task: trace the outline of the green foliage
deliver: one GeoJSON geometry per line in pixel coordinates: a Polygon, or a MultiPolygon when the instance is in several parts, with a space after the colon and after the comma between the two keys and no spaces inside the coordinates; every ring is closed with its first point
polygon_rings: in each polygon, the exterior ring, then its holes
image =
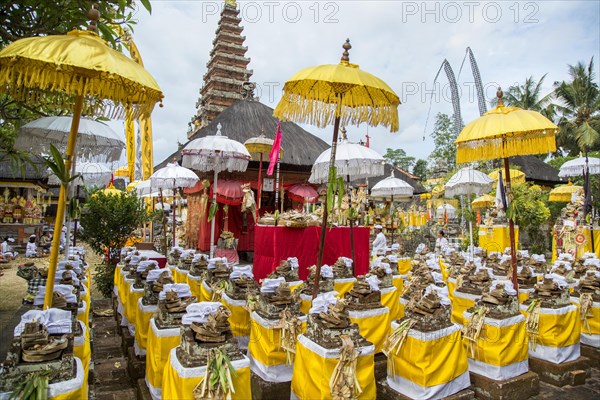
{"type": "Polygon", "coordinates": [[[582,62],[568,66],[570,81],[555,82],[555,95],[560,104],[555,107],[560,114],[559,123],[558,145],[570,155],[575,157],[580,151],[591,150],[600,150],[600,89],[595,77],[593,57],[587,66],[582,62]]]}
{"type": "Polygon", "coordinates": [[[521,230],[526,231],[529,237],[530,241],[529,249],[534,253],[545,253],[548,249],[548,232],[541,228],[550,221],[551,212],[548,206],[548,193],[543,191],[540,186],[529,183],[512,186],[512,199],[506,214],[518,225],[521,230]]]}
{"type": "Polygon", "coordinates": [[[108,195],[99,190],[92,193],[81,212],[80,222],[83,229],[82,240],[88,243],[96,253],[103,254],[107,248],[110,255],[104,264],[100,266],[99,271],[95,277],[95,283],[104,296],[109,296],[112,290],[114,269],[115,263],[112,256],[116,250],[124,246],[127,240],[138,227],[149,219],[145,205],[135,193],[129,194],[124,193],[108,195]]]}
{"type": "Polygon", "coordinates": [[[28,374],[26,378],[20,381],[18,385],[13,390],[9,398],[11,400],[15,399],[24,400],[46,400],[48,397],[48,388],[50,371],[41,371],[39,372],[35,372],[28,374]]]}
{"type": "Polygon", "coordinates": [[[73,176],[69,176],[70,172],[67,168],[61,153],[55,146],[51,144],[50,146],[51,154],[49,157],[45,157],[45,163],[52,171],[57,177],[64,187],[72,181],[80,177],[80,173],[73,176]]]}
{"type": "Polygon", "coordinates": [[[418,159],[415,163],[413,167],[412,174],[418,177],[421,181],[425,181],[427,178],[427,161],[422,159],[418,159]]]}
{"type": "Polygon", "coordinates": [[[435,123],[431,136],[434,138],[434,149],[430,155],[430,159],[437,160],[443,160],[446,164],[449,170],[455,169],[456,165],[456,149],[455,142],[457,135],[454,124],[454,119],[443,113],[437,113],[435,123]]]}
{"type": "Polygon", "coordinates": [[[384,158],[388,163],[398,167],[408,172],[411,166],[413,166],[415,162],[415,158],[408,156],[405,150],[401,149],[395,149],[387,148],[386,155],[385,153],[384,158]]]}

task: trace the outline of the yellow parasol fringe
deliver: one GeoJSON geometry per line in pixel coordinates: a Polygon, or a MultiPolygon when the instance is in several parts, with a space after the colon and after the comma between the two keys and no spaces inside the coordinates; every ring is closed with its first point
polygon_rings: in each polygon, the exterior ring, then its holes
{"type": "Polygon", "coordinates": [[[372,126],[381,125],[387,127],[393,132],[398,131],[399,125],[397,107],[400,103],[399,99],[395,94],[379,89],[356,85],[341,95],[341,109],[338,116],[337,105],[340,97],[336,96],[334,91],[324,83],[312,80],[287,82],[284,88],[284,94],[274,111],[274,116],[281,119],[310,124],[322,128],[333,123],[337,116],[341,117],[340,124],[345,125],[358,125],[365,122],[372,126]],[[323,86],[322,90],[312,90],[316,86],[323,86]]]}
{"type": "Polygon", "coordinates": [[[503,138],[484,138],[480,140],[474,140],[457,144],[457,163],[461,164],[469,162],[488,160],[510,157],[519,154],[539,154],[556,151],[556,141],[553,130],[544,130],[528,132],[526,136],[510,136],[503,138]]]}

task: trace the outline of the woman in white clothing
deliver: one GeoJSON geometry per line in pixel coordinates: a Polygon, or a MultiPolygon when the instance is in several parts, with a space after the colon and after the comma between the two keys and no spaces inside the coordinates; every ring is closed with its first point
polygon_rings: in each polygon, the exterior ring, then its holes
{"type": "Polygon", "coordinates": [[[26,254],[25,252],[26,257],[38,257],[37,247],[36,242],[36,237],[35,235],[31,235],[27,244],[26,249],[26,254]]]}
{"type": "Polygon", "coordinates": [[[374,241],[373,240],[372,253],[373,256],[377,256],[380,251],[384,254],[387,247],[387,242],[385,236],[382,231],[382,226],[380,225],[375,225],[374,227],[376,235],[376,237],[374,241]]]}

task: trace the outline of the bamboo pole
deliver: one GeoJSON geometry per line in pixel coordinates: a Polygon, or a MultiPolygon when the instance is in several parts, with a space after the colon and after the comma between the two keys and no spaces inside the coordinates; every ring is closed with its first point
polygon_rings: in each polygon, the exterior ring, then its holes
{"type": "MultiPolygon", "coordinates": [[[[65,212],[67,192],[67,188],[65,184],[61,183],[57,208],[57,212],[55,220],[54,231],[50,256],[48,274],[46,282],[46,289],[43,308],[48,310],[52,305],[53,291],[59,252],[61,234],[65,212]]],[[[73,157],[75,150],[80,119],[83,106],[83,94],[78,94],[75,101],[72,122],[66,152],[66,156],[65,165],[67,173],[70,169],[73,161],[73,157]]]]}

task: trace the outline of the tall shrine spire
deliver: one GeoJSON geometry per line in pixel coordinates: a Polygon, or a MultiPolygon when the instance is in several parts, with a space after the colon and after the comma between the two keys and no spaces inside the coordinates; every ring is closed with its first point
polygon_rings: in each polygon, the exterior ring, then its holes
{"type": "Polygon", "coordinates": [[[207,65],[207,71],[203,78],[204,83],[199,92],[200,96],[196,104],[197,111],[190,124],[190,128],[188,132],[188,138],[212,121],[225,109],[237,101],[244,98],[252,98],[255,85],[249,82],[253,72],[247,68],[251,58],[244,57],[248,48],[243,45],[246,37],[241,35],[243,28],[240,24],[241,20],[235,0],[225,0],[213,41],[213,47],[210,53],[210,59],[207,65]]]}

